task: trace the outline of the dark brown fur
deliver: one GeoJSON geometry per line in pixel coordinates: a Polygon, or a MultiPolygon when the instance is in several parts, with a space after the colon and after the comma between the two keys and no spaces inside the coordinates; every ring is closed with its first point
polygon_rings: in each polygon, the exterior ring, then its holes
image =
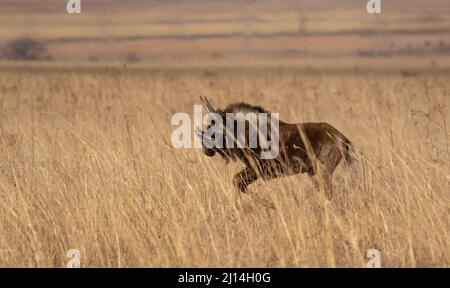
{"type": "MultiPolygon", "coordinates": [[[[355,160],[351,142],[340,132],[328,123],[287,123],[279,120],[279,143],[280,150],[278,156],[274,159],[261,159],[260,154],[262,148],[218,148],[210,149],[204,148],[205,154],[212,157],[216,152],[228,160],[240,160],[245,164],[245,168],[234,176],[233,182],[239,191],[245,192],[248,186],[259,178],[267,180],[282,176],[306,173],[311,176],[317,175],[319,171],[327,192],[331,194],[331,185],[332,175],[336,167],[344,157],[348,165],[355,160]]],[[[226,113],[270,113],[260,106],[254,106],[244,103],[236,103],[229,105],[225,110],[217,110],[224,118],[226,113]]]]}

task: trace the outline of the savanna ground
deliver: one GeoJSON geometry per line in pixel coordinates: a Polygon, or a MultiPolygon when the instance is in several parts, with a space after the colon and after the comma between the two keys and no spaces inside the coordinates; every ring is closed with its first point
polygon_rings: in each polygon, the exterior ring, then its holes
{"type": "Polygon", "coordinates": [[[0,76],[0,266],[64,267],[67,261],[66,252],[70,249],[80,249],[82,267],[189,267],[365,267],[367,249],[380,249],[383,267],[450,267],[450,171],[449,122],[450,74],[352,73],[308,73],[294,69],[223,68],[219,69],[133,69],[119,66],[112,69],[2,69],[0,76]],[[334,198],[329,202],[304,174],[263,183],[259,181],[250,187],[248,194],[239,195],[232,185],[232,176],[242,168],[238,162],[227,165],[220,159],[204,157],[200,149],[173,149],[169,140],[173,129],[169,121],[175,112],[193,113],[193,104],[200,104],[198,95],[206,95],[217,108],[234,101],[246,101],[279,113],[284,121],[328,121],[352,140],[360,157],[353,182],[347,181],[345,168],[339,167],[334,176],[334,198]]]}

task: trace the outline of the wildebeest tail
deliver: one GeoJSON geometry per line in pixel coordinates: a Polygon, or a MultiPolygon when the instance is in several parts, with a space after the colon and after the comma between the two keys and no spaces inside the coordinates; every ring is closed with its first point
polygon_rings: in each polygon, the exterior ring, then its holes
{"type": "Polygon", "coordinates": [[[349,140],[347,140],[343,143],[345,147],[344,149],[345,159],[345,160],[349,168],[354,168],[356,165],[358,161],[358,158],[356,153],[352,144],[349,140]]]}

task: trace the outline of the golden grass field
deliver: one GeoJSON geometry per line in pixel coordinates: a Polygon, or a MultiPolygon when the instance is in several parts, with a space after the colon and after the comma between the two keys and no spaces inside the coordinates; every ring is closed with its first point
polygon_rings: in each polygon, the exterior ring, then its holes
{"type": "Polygon", "coordinates": [[[66,252],[70,249],[81,250],[81,267],[366,267],[366,250],[374,248],[381,250],[381,266],[386,267],[450,267],[450,165],[449,124],[450,74],[350,73],[309,73],[291,68],[229,68],[138,69],[117,66],[112,68],[68,69],[0,69],[0,267],[64,267],[67,261],[66,252]],[[173,149],[169,140],[173,129],[169,121],[174,112],[193,113],[193,104],[200,104],[199,95],[206,95],[217,108],[238,100],[261,105],[273,112],[279,112],[282,121],[327,121],[352,140],[360,158],[353,182],[348,181],[341,166],[334,174],[334,199],[328,201],[305,174],[252,184],[248,194],[239,195],[232,185],[232,176],[242,168],[240,162],[227,165],[220,159],[205,157],[200,149],[173,149]]]}

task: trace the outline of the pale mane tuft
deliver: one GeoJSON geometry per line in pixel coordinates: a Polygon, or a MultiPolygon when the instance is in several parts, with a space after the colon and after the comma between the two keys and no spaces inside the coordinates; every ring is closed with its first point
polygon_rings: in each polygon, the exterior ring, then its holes
{"type": "Polygon", "coordinates": [[[238,103],[234,103],[229,105],[225,110],[226,113],[241,113],[245,114],[250,113],[271,113],[266,110],[260,106],[257,106],[246,103],[240,102],[238,103]]]}

